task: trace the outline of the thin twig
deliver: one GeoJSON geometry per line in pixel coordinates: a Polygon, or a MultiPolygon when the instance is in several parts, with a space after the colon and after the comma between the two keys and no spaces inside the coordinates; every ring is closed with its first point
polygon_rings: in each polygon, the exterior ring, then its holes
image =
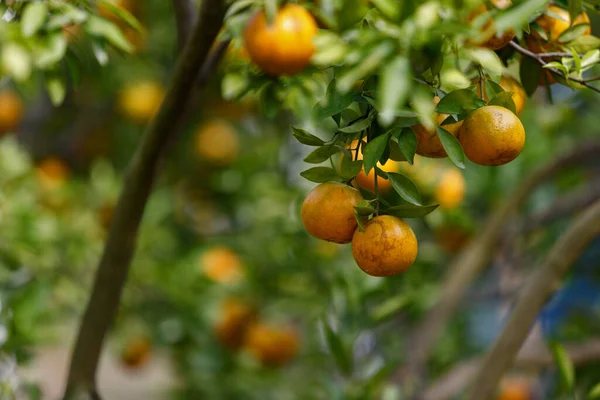
{"type": "MultiPolygon", "coordinates": [[[[462,362],[455,366],[450,371],[439,378],[425,391],[424,400],[449,400],[455,397],[471,383],[481,365],[482,359],[477,358],[462,362]]],[[[594,338],[581,343],[570,345],[565,347],[570,359],[575,366],[581,366],[595,362],[600,360],[600,338],[594,338]]],[[[514,364],[516,368],[531,369],[535,369],[548,367],[554,365],[555,361],[551,353],[544,347],[530,350],[526,348],[522,348],[517,356],[514,364]]]]}
{"type": "Polygon", "coordinates": [[[484,267],[488,265],[494,254],[494,250],[501,238],[504,226],[516,212],[532,191],[542,182],[567,166],[578,164],[598,155],[600,151],[600,141],[591,141],[578,145],[565,154],[553,159],[528,176],[503,204],[500,208],[491,215],[477,239],[473,241],[460,253],[456,257],[448,268],[449,274],[445,280],[442,292],[436,303],[411,334],[411,344],[408,350],[406,365],[393,376],[393,380],[399,383],[412,383],[418,388],[421,384],[425,370],[425,366],[433,346],[457,308],[470,284],[484,267]]]}
{"type": "Polygon", "coordinates": [[[533,323],[552,292],[557,287],[556,283],[562,281],[571,266],[592,239],[600,233],[600,199],[575,219],[567,230],[560,238],[541,265],[536,268],[522,289],[513,311],[502,332],[484,358],[474,379],[474,387],[470,395],[469,400],[480,400],[493,398],[495,391],[502,376],[511,365],[528,334],[533,323]]]}
{"type": "Polygon", "coordinates": [[[101,351],[106,334],[115,317],[134,253],[140,222],[157,173],[159,163],[165,151],[165,145],[173,133],[173,127],[178,126],[194,90],[193,83],[209,56],[210,48],[222,25],[226,7],[223,0],[205,0],[199,12],[198,22],[178,61],[171,85],[157,115],[147,129],[142,142],[132,159],[124,179],[123,188],[116,207],[105,247],[97,270],[91,295],[80,326],[71,361],[65,399],[96,396],[96,372],[101,351]]]}
{"type": "MultiPolygon", "coordinates": [[[[587,83],[588,81],[584,79],[575,78],[567,76],[560,71],[556,69],[552,68],[544,68],[552,73],[557,76],[568,81],[572,81],[582,85],[594,91],[600,93],[600,89],[594,86],[587,83]]],[[[522,47],[514,41],[508,43],[518,52],[526,56],[531,58],[537,62],[543,67],[548,64],[540,55],[530,51],[522,47]]]]}

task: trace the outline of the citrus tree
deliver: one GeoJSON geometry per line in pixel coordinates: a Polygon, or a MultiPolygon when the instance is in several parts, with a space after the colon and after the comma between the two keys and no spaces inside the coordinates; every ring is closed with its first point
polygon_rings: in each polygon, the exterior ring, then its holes
{"type": "MultiPolygon", "coordinates": [[[[147,362],[154,340],[171,347],[187,384],[185,396],[248,397],[258,387],[279,397],[291,389],[279,380],[311,382],[291,390],[300,398],[368,398],[398,395],[440,399],[440,389],[426,388],[427,372],[436,377],[479,348],[467,345],[455,309],[479,271],[492,262],[500,244],[508,245],[505,225],[538,185],[566,169],[593,159],[600,147],[597,142],[588,142],[561,156],[562,139],[544,140],[533,114],[527,124],[525,104],[534,93],[551,101],[565,88],[581,90],[574,95],[593,105],[594,69],[600,60],[600,40],[592,35],[588,11],[600,5],[593,1],[459,1],[327,0],[299,2],[203,0],[201,4],[180,0],[152,9],[162,31],[138,22],[140,4],[133,2],[48,0],[2,4],[1,67],[6,83],[0,94],[0,131],[12,132],[23,118],[24,106],[12,86],[33,97],[42,84],[53,106],[70,120],[89,107],[82,129],[93,131],[77,149],[80,165],[89,171],[88,184],[68,183],[69,168],[56,157],[32,162],[9,135],[2,144],[4,184],[19,185],[8,200],[12,236],[5,247],[6,264],[16,273],[23,262],[35,265],[35,280],[18,280],[11,274],[7,288],[15,317],[9,350],[41,340],[31,333],[40,319],[62,315],[88,299],[88,291],[79,285],[90,259],[100,258],[73,351],[65,398],[97,398],[96,369],[107,333],[113,324],[131,332],[145,331],[124,344],[123,363],[134,368],[147,362]],[[256,105],[261,129],[242,125],[264,157],[250,157],[232,124],[209,117],[236,118],[256,105]],[[288,161],[274,166],[267,155],[294,148],[307,166],[297,175],[288,161]],[[122,87],[115,98],[105,95],[107,105],[93,109],[85,94],[109,92],[104,83],[122,87]],[[304,369],[277,370],[297,356],[301,347],[310,349],[304,369]],[[287,219],[281,210],[303,193],[308,181],[317,184],[287,219]],[[114,101],[127,124],[107,128],[105,120],[114,101]],[[201,252],[187,244],[198,233],[214,237],[201,252]],[[138,131],[145,126],[143,137],[120,135],[107,145],[105,131],[138,131]],[[471,209],[460,209],[468,182],[476,193],[471,209]],[[55,291],[63,295],[49,314],[40,308],[55,291]],[[57,278],[52,266],[67,262],[70,276],[57,278]],[[349,244],[356,268],[349,270],[348,256],[337,244],[349,244]],[[462,249],[450,265],[444,282],[443,260],[462,249]],[[511,188],[515,193],[498,207],[494,200],[511,188]],[[183,153],[193,147],[195,160],[169,156],[183,153]],[[88,160],[110,154],[115,165],[88,160]],[[44,213],[34,216],[28,210],[42,201],[44,213]],[[272,375],[255,374],[261,367],[277,371],[272,375]],[[314,272],[314,265],[332,265],[330,270],[314,272]],[[35,251],[54,256],[37,262],[35,251]],[[412,330],[398,339],[397,327],[412,330]],[[219,370],[221,384],[209,386],[219,370]],[[295,323],[286,314],[305,317],[295,323]],[[426,246],[434,236],[439,247],[426,246]],[[122,293],[129,274],[130,290],[122,293]],[[122,180],[117,172],[127,164],[122,180]],[[435,348],[439,336],[446,345],[435,348]],[[168,11],[174,20],[161,18],[168,11]]],[[[509,320],[483,360],[477,360],[475,373],[455,391],[441,390],[448,399],[468,386],[468,399],[491,399],[551,292],[598,232],[600,209],[594,192],[576,204],[590,207],[569,226],[549,231],[534,251],[548,254],[525,284],[509,320]]],[[[552,348],[564,381],[553,393],[598,396],[593,373],[575,381],[569,350],[553,341],[552,348]]],[[[527,398],[529,389],[517,383],[502,385],[504,398],[527,398]]],[[[586,123],[563,115],[564,126],[586,123]]]]}

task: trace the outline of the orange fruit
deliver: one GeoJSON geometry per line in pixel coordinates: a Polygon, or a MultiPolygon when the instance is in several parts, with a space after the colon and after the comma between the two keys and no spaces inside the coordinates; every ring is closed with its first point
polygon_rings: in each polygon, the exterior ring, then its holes
{"type": "Polygon", "coordinates": [[[118,100],[119,109],[124,115],[139,124],[146,124],[150,122],[160,107],[165,95],[165,91],[162,85],[153,81],[140,81],[128,84],[120,92],[118,100]]]}
{"type": "Polygon", "coordinates": [[[359,191],[352,187],[336,182],[327,182],[317,185],[307,196],[302,204],[301,213],[302,221],[307,231],[316,238],[337,243],[349,243],[357,226],[354,207],[363,199],[359,191]]]}
{"type": "Polygon", "coordinates": [[[238,299],[231,298],[222,303],[220,309],[220,317],[214,329],[218,341],[224,346],[232,350],[237,350],[241,348],[244,342],[248,328],[256,318],[256,310],[250,305],[238,299]]]}
{"type": "Polygon", "coordinates": [[[461,172],[456,168],[450,168],[442,174],[434,192],[434,197],[439,204],[441,209],[453,209],[460,205],[464,199],[466,187],[465,180],[461,172]]]}
{"type": "MultiPolygon", "coordinates": [[[[411,127],[417,137],[418,144],[416,153],[424,157],[437,158],[447,157],[446,151],[445,151],[437,133],[435,129],[431,130],[427,130],[422,124],[418,124],[411,127]]],[[[437,126],[440,126],[455,136],[462,125],[462,120],[455,123],[445,125],[441,125],[443,121],[450,115],[446,114],[436,113],[435,122],[437,126]]],[[[434,103],[438,104],[440,100],[439,96],[434,96],[434,103]]]]}
{"type": "MultiPolygon", "coordinates": [[[[563,33],[571,27],[571,18],[568,11],[556,5],[549,5],[545,11],[552,13],[552,16],[546,13],[537,18],[535,22],[545,33],[548,38],[547,42],[542,37],[537,30],[532,29],[529,38],[537,40],[530,40],[529,44],[534,44],[530,47],[533,52],[539,53],[559,50],[558,39],[563,33]],[[556,18],[555,15],[561,18],[556,18]]],[[[581,24],[590,24],[589,16],[585,12],[581,12],[573,21],[573,26],[581,24]]],[[[591,28],[589,25],[583,34],[586,35],[591,35],[591,28]]]]}
{"type": "Polygon", "coordinates": [[[64,161],[55,157],[48,157],[39,163],[36,169],[37,180],[44,190],[53,190],[62,187],[70,174],[69,168],[64,161]]]}
{"type": "MultiPolygon", "coordinates": [[[[506,46],[516,35],[514,30],[510,29],[498,36],[495,31],[492,36],[481,41],[476,42],[473,44],[493,50],[498,50],[506,46]]],[[[506,9],[512,6],[512,0],[492,0],[491,2],[494,7],[501,10],[506,9]]],[[[467,19],[471,21],[477,17],[489,11],[486,5],[481,5],[469,15],[467,19]]],[[[493,29],[494,23],[492,18],[481,28],[481,33],[488,31],[489,29],[493,29]]]]}
{"type": "Polygon", "coordinates": [[[497,400],[529,400],[532,398],[532,394],[526,382],[519,380],[513,379],[511,380],[506,380],[502,382],[497,400]]]}
{"type": "MultiPolygon", "coordinates": [[[[368,175],[365,173],[364,168],[356,175],[356,179],[354,183],[355,187],[363,188],[374,193],[375,187],[374,183],[375,175],[375,169],[371,169],[368,175]]],[[[401,163],[391,160],[389,160],[384,164],[377,162],[376,166],[385,172],[397,172],[400,168],[401,163]]],[[[378,177],[378,189],[380,193],[384,193],[390,190],[392,186],[390,182],[384,178],[378,177]]],[[[357,158],[359,160],[363,160],[363,150],[365,143],[363,142],[357,158]]],[[[348,148],[353,149],[358,145],[358,140],[354,140],[348,148]]],[[[354,154],[354,150],[350,151],[354,154]]]]}
{"type": "Polygon", "coordinates": [[[195,145],[196,151],[200,158],[209,163],[220,166],[228,166],[235,162],[240,151],[240,146],[237,132],[232,125],[225,121],[219,119],[215,119],[205,123],[198,128],[195,139],[195,145]]]}
{"type": "Polygon", "coordinates": [[[378,277],[386,277],[406,271],[416,260],[418,249],[417,238],[408,224],[398,217],[383,215],[372,218],[365,224],[364,231],[356,230],[352,240],[352,254],[359,267],[367,274],[378,277]]]}
{"type": "Polygon", "coordinates": [[[24,110],[23,104],[19,96],[13,91],[9,89],[0,91],[0,135],[3,134],[14,131],[20,123],[24,110]]]}
{"type": "Polygon", "coordinates": [[[138,369],[144,366],[149,360],[151,353],[151,344],[147,338],[141,337],[133,339],[126,344],[121,355],[121,361],[125,367],[133,369],[138,369]]]}
{"type": "Polygon", "coordinates": [[[462,146],[466,156],[477,165],[496,166],[505,164],[515,159],[523,149],[525,142],[525,130],[519,118],[508,109],[493,105],[480,108],[470,113],[465,120],[458,134],[458,139],[462,146]]]}
{"type": "MultiPolygon", "coordinates": [[[[517,115],[520,115],[524,107],[526,99],[526,94],[523,88],[519,82],[513,78],[509,76],[502,76],[498,84],[501,86],[504,91],[509,92],[513,92],[512,98],[514,102],[517,115]]],[[[472,82],[476,87],[477,93],[481,98],[481,92],[480,79],[476,77],[472,82]]],[[[490,100],[485,92],[483,98],[487,102],[490,100]]]]}
{"type": "Polygon", "coordinates": [[[299,348],[299,338],[297,332],[291,328],[287,327],[282,328],[262,323],[254,323],[248,330],[245,345],[247,349],[263,366],[276,367],[284,365],[288,363],[297,355],[299,348]]]}
{"type": "Polygon", "coordinates": [[[200,264],[205,275],[214,282],[221,283],[235,283],[241,280],[244,274],[244,266],[242,261],[236,253],[227,247],[213,247],[203,253],[200,259],[200,264]]]}
{"type": "Polygon", "coordinates": [[[315,20],[305,8],[297,4],[286,4],[280,8],[271,24],[269,24],[264,11],[259,11],[248,21],[243,34],[246,49],[252,61],[267,74],[275,76],[296,74],[308,66],[315,51],[313,40],[318,30],[315,20]]]}

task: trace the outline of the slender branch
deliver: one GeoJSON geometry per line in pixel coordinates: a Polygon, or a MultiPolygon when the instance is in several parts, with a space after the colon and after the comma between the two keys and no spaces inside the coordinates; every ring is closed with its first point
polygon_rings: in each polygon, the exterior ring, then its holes
{"type": "Polygon", "coordinates": [[[546,209],[528,217],[522,223],[518,233],[528,233],[538,228],[563,217],[568,216],[587,207],[593,203],[596,199],[600,197],[600,180],[597,179],[577,190],[565,195],[554,202],[551,206],[546,209]]]}
{"type": "MultiPolygon", "coordinates": [[[[482,362],[482,358],[477,358],[462,362],[437,380],[425,391],[424,400],[449,400],[453,398],[472,382],[482,362]]],[[[568,346],[565,348],[571,360],[575,366],[582,366],[600,360],[600,338],[594,338],[585,342],[568,346]]],[[[554,365],[555,362],[552,355],[547,348],[544,347],[531,350],[524,348],[520,350],[515,360],[515,367],[526,369],[544,368],[554,365]]]]}
{"type": "Polygon", "coordinates": [[[91,295],[84,314],[73,352],[65,396],[66,399],[83,395],[83,398],[99,398],[95,386],[95,377],[99,358],[105,336],[116,314],[124,285],[135,249],[136,239],[143,213],[157,173],[157,168],[166,144],[173,133],[173,127],[179,124],[194,89],[193,83],[209,54],[210,48],[222,25],[225,9],[224,0],[205,0],[199,12],[198,22],[178,61],[170,88],[156,117],[147,129],[142,142],[133,157],[124,179],[123,188],[117,204],[104,251],[98,266],[91,295]]]}
{"type": "Polygon", "coordinates": [[[173,5],[176,21],[177,33],[178,49],[183,49],[188,38],[190,38],[195,23],[197,12],[194,0],[173,0],[173,5]]]}
{"type": "MultiPolygon", "coordinates": [[[[543,58],[553,58],[564,57],[568,57],[572,58],[573,57],[573,53],[567,52],[548,52],[546,53],[535,53],[538,57],[543,58]]],[[[579,53],[579,57],[584,57],[584,54],[579,53]]]]}
{"type": "Polygon", "coordinates": [[[477,400],[493,398],[494,393],[502,376],[513,362],[533,323],[552,292],[557,287],[556,283],[564,278],[570,267],[592,239],[600,233],[600,200],[597,201],[576,218],[554,246],[542,264],[535,269],[521,291],[513,312],[502,332],[492,347],[485,356],[474,379],[475,385],[470,395],[469,400],[477,400]]]}
{"type": "Polygon", "coordinates": [[[484,267],[488,265],[494,254],[494,250],[501,238],[504,226],[538,184],[550,177],[567,166],[580,163],[600,153],[600,141],[591,141],[578,145],[565,154],[550,161],[528,176],[503,204],[500,208],[491,215],[477,239],[472,241],[453,261],[448,269],[449,273],[445,280],[441,295],[433,307],[414,330],[411,336],[412,340],[409,348],[405,367],[394,374],[393,380],[402,383],[408,383],[412,381],[417,388],[421,385],[426,364],[433,346],[457,308],[470,284],[484,267]]]}
{"type": "MultiPolygon", "coordinates": [[[[568,76],[564,74],[560,71],[556,69],[552,68],[543,68],[549,71],[555,75],[568,81],[572,81],[582,85],[596,92],[600,93],[600,89],[594,86],[587,83],[588,81],[584,79],[575,78],[568,76]]],[[[540,55],[522,47],[514,41],[508,43],[518,52],[526,56],[531,58],[537,62],[543,67],[548,64],[540,55]]]]}

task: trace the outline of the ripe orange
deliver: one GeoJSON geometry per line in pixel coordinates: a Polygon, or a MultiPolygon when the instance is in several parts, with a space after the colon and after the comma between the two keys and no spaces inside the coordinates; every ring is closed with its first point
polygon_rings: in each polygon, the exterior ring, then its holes
{"type": "Polygon", "coordinates": [[[528,386],[525,381],[513,379],[514,380],[505,380],[501,386],[499,395],[497,400],[531,400],[532,394],[528,386]]]}
{"type": "MultiPolygon", "coordinates": [[[[519,82],[513,78],[509,76],[502,76],[499,84],[505,92],[513,92],[512,98],[515,104],[517,115],[520,115],[524,107],[526,99],[526,95],[525,91],[519,82]]],[[[477,87],[477,93],[481,98],[481,92],[480,79],[476,78],[472,83],[477,87]]],[[[485,92],[483,97],[486,102],[490,100],[485,92]]]]}
{"type": "Polygon", "coordinates": [[[268,22],[264,11],[259,11],[248,21],[243,34],[246,49],[252,61],[267,74],[276,76],[296,74],[308,66],[315,51],[313,40],[318,30],[317,24],[311,14],[303,7],[297,4],[286,4],[280,8],[271,25],[268,22]]]}
{"type": "Polygon", "coordinates": [[[239,282],[243,278],[244,272],[244,266],[242,261],[236,253],[227,247],[213,247],[203,253],[200,259],[200,264],[205,275],[214,282],[227,284],[239,282]]]}
{"type": "Polygon", "coordinates": [[[120,358],[125,367],[133,369],[138,369],[144,366],[149,360],[151,353],[151,344],[147,338],[143,337],[137,337],[128,342],[124,348],[120,358]]]}
{"type": "Polygon", "coordinates": [[[312,190],[307,196],[302,204],[301,215],[302,221],[307,231],[312,235],[320,239],[337,243],[349,243],[352,239],[354,232],[357,227],[357,222],[355,218],[354,209],[358,202],[363,199],[359,191],[349,186],[335,182],[327,182],[319,185],[312,190]]]}
{"type": "Polygon", "coordinates": [[[262,323],[255,323],[248,330],[245,346],[248,350],[263,366],[276,367],[284,365],[291,361],[297,355],[299,348],[299,338],[297,332],[291,328],[282,328],[262,323]]]}
{"type": "MultiPolygon", "coordinates": [[[[496,32],[490,37],[475,43],[474,44],[493,50],[499,50],[508,44],[516,35],[514,30],[510,29],[498,36],[496,32]]],[[[492,0],[491,2],[494,7],[501,10],[506,9],[512,6],[512,0],[492,0]]],[[[488,11],[488,9],[485,5],[481,5],[469,15],[468,20],[471,21],[488,11]]],[[[494,28],[494,24],[493,19],[491,19],[481,28],[481,32],[484,32],[494,28]]]]}
{"type": "Polygon", "coordinates": [[[222,166],[227,166],[232,164],[237,158],[240,151],[240,146],[237,132],[232,125],[225,121],[219,119],[215,119],[205,123],[198,128],[195,139],[195,146],[197,153],[201,159],[215,165],[222,166]]]}
{"type": "Polygon", "coordinates": [[[523,125],[517,116],[506,108],[492,105],[479,108],[468,115],[458,133],[458,138],[467,157],[476,164],[490,166],[496,166],[505,164],[515,159],[523,149],[525,142],[525,133],[523,125]]]}
{"type": "MultiPolygon", "coordinates": [[[[418,144],[416,153],[425,157],[436,158],[440,158],[447,157],[446,151],[444,149],[437,133],[435,129],[431,130],[427,130],[422,124],[418,124],[411,127],[417,137],[418,144]]],[[[462,125],[462,121],[442,126],[446,130],[455,136],[462,125]]],[[[449,115],[447,114],[436,113],[435,121],[437,126],[440,126],[449,115]]],[[[434,99],[435,104],[439,103],[440,99],[437,95],[434,99]]]]}
{"type": "MultiPolygon", "coordinates": [[[[543,39],[539,32],[533,29],[527,39],[528,46],[530,50],[536,53],[550,52],[560,50],[560,46],[558,39],[562,33],[571,27],[571,19],[568,11],[556,5],[549,5],[546,10],[555,15],[544,14],[537,18],[535,22],[545,33],[549,40],[543,39]],[[560,19],[555,17],[554,15],[560,17],[560,19]]],[[[590,24],[589,16],[584,11],[573,20],[573,26],[580,24],[590,24]]],[[[583,35],[591,35],[591,27],[588,26],[583,35]]]]}
{"type": "Polygon", "coordinates": [[[359,267],[367,274],[378,277],[386,277],[406,271],[416,260],[418,249],[417,238],[409,225],[399,218],[387,215],[375,217],[366,223],[363,233],[357,228],[352,240],[352,254],[359,267]]]}
{"type": "Polygon", "coordinates": [[[20,123],[24,110],[23,104],[19,96],[13,91],[9,89],[0,91],[0,135],[14,131],[20,123]]]}
{"type": "Polygon", "coordinates": [[[455,208],[463,202],[466,188],[465,180],[461,172],[456,168],[450,168],[442,174],[438,183],[437,184],[434,195],[436,200],[440,205],[440,209],[450,209],[455,208]]]}
{"type": "Polygon", "coordinates": [[[36,169],[36,176],[39,183],[44,190],[54,190],[63,186],[70,174],[69,168],[64,161],[55,157],[48,157],[39,163],[36,169]]]}
{"type": "Polygon", "coordinates": [[[124,115],[139,124],[146,124],[150,122],[160,107],[162,103],[165,93],[163,86],[156,82],[152,81],[139,81],[126,85],[121,91],[118,100],[119,109],[124,115]]]}
{"type": "MultiPolygon", "coordinates": [[[[375,178],[375,171],[373,168],[367,176],[362,168],[361,171],[357,174],[354,186],[359,187],[374,192],[375,188],[374,182],[375,178]]],[[[376,166],[385,172],[397,172],[400,168],[401,163],[391,160],[389,160],[384,164],[377,162],[376,166]]],[[[384,193],[390,190],[392,186],[388,180],[378,177],[378,189],[380,193],[384,193]]],[[[363,157],[362,152],[365,145],[363,142],[357,159],[362,161],[363,157]]],[[[354,140],[348,148],[353,149],[358,145],[358,140],[354,140]]],[[[354,150],[351,151],[354,155],[354,150]]]]}
{"type": "Polygon", "coordinates": [[[232,350],[237,350],[241,348],[244,342],[248,328],[256,318],[256,310],[249,304],[238,299],[232,298],[221,304],[221,312],[220,317],[214,329],[217,338],[222,345],[232,350]]]}

